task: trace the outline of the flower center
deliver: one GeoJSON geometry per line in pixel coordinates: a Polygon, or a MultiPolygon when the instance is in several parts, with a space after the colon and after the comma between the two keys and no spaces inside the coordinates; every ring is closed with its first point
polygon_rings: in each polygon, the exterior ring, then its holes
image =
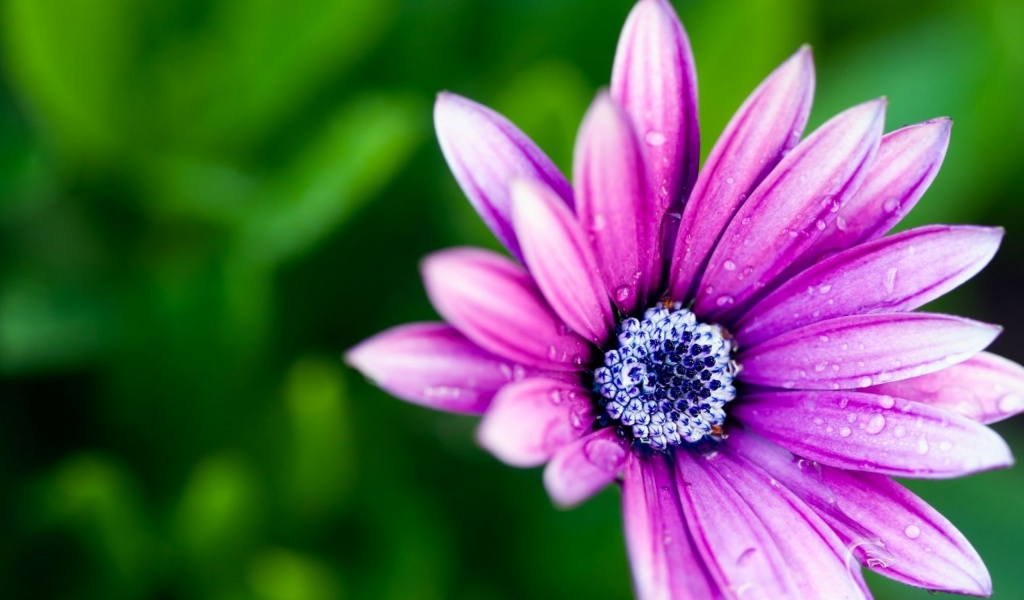
{"type": "Polygon", "coordinates": [[[642,319],[626,318],[618,325],[618,348],[605,352],[604,365],[594,371],[595,391],[608,416],[629,430],[635,440],[659,451],[685,443],[696,443],[708,437],[719,438],[726,415],[723,406],[737,396],[733,382],[737,368],[732,359],[733,343],[721,326],[698,322],[693,313],[676,303],[669,305],[661,304],[647,310],[642,319]]]}

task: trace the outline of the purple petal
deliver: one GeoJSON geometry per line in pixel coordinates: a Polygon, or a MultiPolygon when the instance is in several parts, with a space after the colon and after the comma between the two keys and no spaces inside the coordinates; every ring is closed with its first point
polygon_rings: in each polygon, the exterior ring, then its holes
{"type": "Polygon", "coordinates": [[[692,194],[684,209],[672,258],[669,291],[673,298],[687,302],[722,232],[746,198],[800,139],[811,107],[814,87],[813,59],[809,48],[804,47],[780,66],[747,98],[716,143],[698,177],[692,194]]]}
{"type": "Polygon", "coordinates": [[[844,316],[816,323],[786,333],[755,346],[740,354],[738,360],[742,367],[738,377],[746,382],[773,387],[807,389],[839,389],[862,388],[878,383],[900,380],[936,371],[966,360],[989,345],[1001,331],[1000,327],[952,316],[925,313],[844,316]]]}
{"type": "Polygon", "coordinates": [[[773,281],[813,243],[859,185],[875,154],[882,132],[885,104],[884,100],[875,100],[850,109],[833,118],[790,152],[756,189],[738,211],[713,252],[696,294],[695,313],[705,318],[726,321],[773,281]]]}
{"type": "Polygon", "coordinates": [[[577,212],[581,226],[586,231],[601,269],[601,274],[609,296],[623,314],[630,314],[647,301],[647,289],[657,289],[660,273],[659,226],[665,207],[655,206],[649,191],[644,157],[629,117],[603,92],[597,97],[584,118],[575,147],[573,178],[576,183],[578,199],[577,212]]]}
{"type": "Polygon", "coordinates": [[[507,383],[521,379],[531,373],[522,366],[494,355],[478,347],[452,327],[441,323],[412,323],[392,328],[364,341],[346,353],[345,361],[392,395],[412,403],[451,412],[480,414],[486,410],[498,389],[507,383]]]}
{"type": "Polygon", "coordinates": [[[687,196],[697,175],[699,160],[699,128],[697,114],[697,88],[694,61],[686,33],[672,6],[666,0],[641,0],[635,5],[626,22],[618,43],[611,80],[611,94],[617,103],[625,108],[648,147],[650,174],[659,215],[669,208],[678,206],[687,196]]]}
{"type": "Polygon", "coordinates": [[[626,541],[632,570],[637,600],[702,600],[722,597],[695,549],[684,519],[678,495],[674,469],[670,466],[666,455],[657,453],[644,459],[634,455],[627,461],[622,488],[623,514],[626,541]]]}
{"type": "Polygon", "coordinates": [[[741,346],[753,345],[789,330],[823,320],[849,315],[911,311],[955,288],[981,270],[994,256],[1004,232],[998,228],[935,225],[908,231],[849,249],[800,273],[753,306],[734,328],[741,346]]]}
{"type": "Polygon", "coordinates": [[[931,590],[986,596],[991,595],[991,579],[978,554],[961,533],[944,517],[904,487],[884,476],[840,470],[794,456],[780,447],[746,431],[735,429],[730,433],[729,447],[765,470],[809,506],[827,523],[861,563],[880,574],[898,581],[931,590]]]}
{"type": "Polygon", "coordinates": [[[993,423],[1024,412],[1024,367],[1002,357],[988,353],[980,353],[964,362],[930,374],[895,382],[873,386],[863,390],[900,397],[956,412],[981,423],[993,423]]]}
{"type": "Polygon", "coordinates": [[[526,263],[549,304],[563,321],[579,334],[601,346],[607,340],[614,325],[614,315],[598,271],[597,262],[582,230],[568,207],[547,187],[532,181],[520,180],[513,183],[513,222],[521,243],[526,263]]]}
{"type": "Polygon", "coordinates": [[[543,479],[548,494],[557,505],[564,507],[571,507],[585,500],[612,482],[621,470],[629,455],[628,444],[616,435],[615,429],[606,427],[580,438],[556,451],[545,469],[543,479]]]}
{"type": "Polygon", "coordinates": [[[434,112],[435,128],[442,151],[453,174],[469,200],[487,225],[516,258],[522,260],[522,254],[511,221],[510,183],[517,178],[530,178],[544,183],[566,204],[572,208],[572,187],[547,156],[523,133],[505,118],[488,108],[455,94],[443,92],[437,96],[434,112]]]}
{"type": "Polygon", "coordinates": [[[548,306],[530,276],[511,260],[492,252],[470,248],[461,248],[434,253],[424,260],[421,267],[427,293],[439,314],[476,344],[489,351],[522,364],[560,370],[577,370],[594,359],[595,349],[583,339],[569,331],[548,306]]]}
{"type": "Polygon", "coordinates": [[[697,547],[707,563],[709,570],[729,597],[786,598],[865,598],[866,594],[859,580],[859,570],[856,575],[847,570],[844,559],[844,548],[838,538],[819,517],[790,492],[777,486],[767,474],[748,462],[725,451],[712,451],[703,455],[692,452],[676,453],[680,498],[697,547]]]}
{"type": "Polygon", "coordinates": [[[592,406],[589,391],[578,386],[550,379],[536,378],[506,385],[498,392],[480,424],[476,437],[481,445],[505,463],[518,467],[531,467],[543,464],[557,451],[588,431],[593,421],[592,406]]]}
{"type": "Polygon", "coordinates": [[[813,264],[816,259],[882,236],[895,226],[913,207],[924,193],[937,174],[947,150],[952,122],[946,117],[901,128],[884,136],[875,159],[862,185],[819,239],[814,249],[805,259],[805,264],[813,264]]]}
{"type": "Polygon", "coordinates": [[[1014,461],[1005,442],[989,428],[954,413],[919,403],[893,397],[852,391],[795,391],[751,394],[731,409],[731,414],[760,435],[800,456],[839,468],[898,476],[926,478],[948,478],[1010,465],[1014,461]]]}

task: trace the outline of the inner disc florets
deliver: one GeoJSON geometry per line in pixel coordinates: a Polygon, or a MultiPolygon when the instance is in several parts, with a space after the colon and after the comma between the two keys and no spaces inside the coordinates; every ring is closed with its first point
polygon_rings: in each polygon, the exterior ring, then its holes
{"type": "Polygon", "coordinates": [[[675,303],[647,309],[642,320],[626,318],[618,325],[618,348],[605,352],[604,365],[594,371],[595,389],[608,415],[631,431],[634,439],[662,451],[672,445],[698,442],[709,436],[719,436],[726,416],[723,405],[735,398],[734,377],[737,369],[731,357],[733,344],[722,327],[698,322],[692,312],[675,303]]]}

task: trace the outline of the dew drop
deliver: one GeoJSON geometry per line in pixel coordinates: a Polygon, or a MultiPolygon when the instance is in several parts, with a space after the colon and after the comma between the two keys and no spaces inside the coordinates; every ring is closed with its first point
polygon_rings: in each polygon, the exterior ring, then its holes
{"type": "Polygon", "coordinates": [[[872,381],[871,377],[867,376],[863,376],[858,379],[857,383],[859,387],[867,387],[871,385],[872,381]]]}
{"type": "Polygon", "coordinates": [[[886,199],[883,203],[883,210],[888,213],[894,213],[899,209],[900,205],[898,199],[894,197],[891,197],[886,199]]]}
{"type": "Polygon", "coordinates": [[[816,225],[817,229],[822,231],[826,228],[827,224],[826,225],[825,221],[819,219],[818,221],[817,219],[816,225]]]}
{"type": "Polygon", "coordinates": [[[624,285],[616,288],[614,293],[617,302],[625,302],[629,298],[631,294],[631,290],[629,286],[624,285]]]}
{"type": "Polygon", "coordinates": [[[720,296],[716,299],[716,305],[720,307],[733,304],[735,299],[729,295],[724,295],[720,296]]]}
{"type": "Polygon", "coordinates": [[[917,453],[921,455],[926,455],[929,451],[929,445],[925,437],[923,436],[918,439],[916,447],[917,453]]]}
{"type": "Polygon", "coordinates": [[[902,425],[897,425],[893,431],[893,435],[897,438],[903,438],[906,434],[906,428],[902,425]]]}
{"type": "Polygon", "coordinates": [[[1004,413],[1012,413],[1020,411],[1024,408],[1024,396],[1013,393],[1008,393],[1000,398],[997,405],[999,410],[1004,413]]]}
{"type": "Polygon", "coordinates": [[[666,136],[662,132],[653,130],[646,133],[645,138],[646,143],[651,146],[657,147],[663,145],[666,140],[666,136]]]}
{"type": "Polygon", "coordinates": [[[723,264],[723,268],[728,271],[733,271],[737,268],[735,263],[731,260],[726,260],[723,264]]]}
{"type": "Polygon", "coordinates": [[[894,293],[897,272],[897,268],[889,268],[886,273],[884,282],[885,288],[887,293],[890,294],[894,293]]]}
{"type": "Polygon", "coordinates": [[[911,539],[917,539],[921,535],[921,531],[919,527],[915,525],[909,525],[903,530],[906,536],[911,539]]]}
{"type": "Polygon", "coordinates": [[[844,438],[850,436],[852,432],[851,428],[843,426],[839,431],[839,435],[844,438]]]}
{"type": "Polygon", "coordinates": [[[893,407],[895,403],[895,399],[890,396],[884,395],[879,397],[879,405],[885,409],[889,409],[893,407]]]}
{"type": "Polygon", "coordinates": [[[864,429],[866,433],[873,435],[882,431],[885,426],[885,417],[880,414],[874,414],[869,420],[864,429]]]}

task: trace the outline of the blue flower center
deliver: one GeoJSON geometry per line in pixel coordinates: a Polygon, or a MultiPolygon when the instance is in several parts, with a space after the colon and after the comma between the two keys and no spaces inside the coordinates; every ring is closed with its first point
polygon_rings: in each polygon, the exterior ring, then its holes
{"type": "Polygon", "coordinates": [[[604,364],[594,371],[595,391],[608,416],[630,432],[634,440],[657,450],[663,450],[675,445],[696,443],[708,438],[720,438],[726,415],[724,406],[737,396],[733,382],[737,369],[732,357],[734,344],[721,326],[698,322],[693,313],[676,303],[659,305],[645,311],[642,319],[625,318],[617,328],[618,347],[605,353],[604,364]]]}

